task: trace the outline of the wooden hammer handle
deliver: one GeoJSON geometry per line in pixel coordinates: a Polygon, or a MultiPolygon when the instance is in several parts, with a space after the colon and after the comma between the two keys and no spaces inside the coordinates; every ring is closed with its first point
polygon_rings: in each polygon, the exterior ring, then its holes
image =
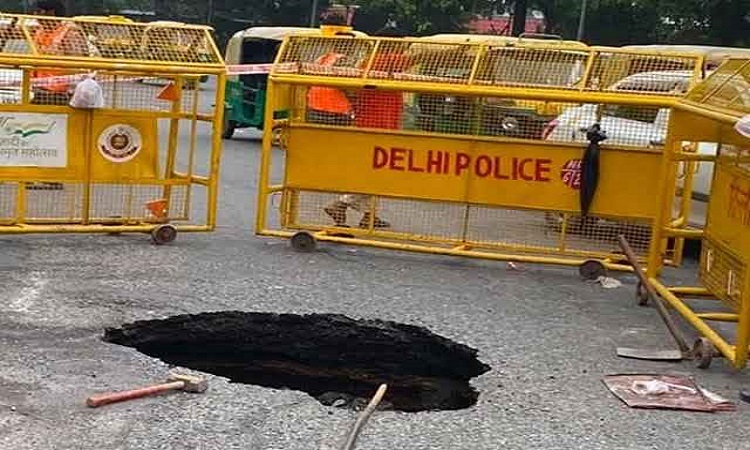
{"type": "Polygon", "coordinates": [[[86,401],[87,406],[94,408],[102,405],[129,400],[157,394],[172,390],[182,389],[185,384],[182,380],[173,382],[124,391],[107,393],[90,396],[86,401]]]}

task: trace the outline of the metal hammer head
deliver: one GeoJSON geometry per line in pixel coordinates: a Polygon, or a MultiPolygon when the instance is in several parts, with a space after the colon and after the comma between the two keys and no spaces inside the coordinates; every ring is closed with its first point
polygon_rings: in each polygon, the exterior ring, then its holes
{"type": "Polygon", "coordinates": [[[180,381],[184,383],[182,390],[188,392],[197,393],[201,393],[207,390],[208,386],[207,380],[203,377],[183,374],[178,374],[174,373],[169,375],[168,382],[180,381]]]}

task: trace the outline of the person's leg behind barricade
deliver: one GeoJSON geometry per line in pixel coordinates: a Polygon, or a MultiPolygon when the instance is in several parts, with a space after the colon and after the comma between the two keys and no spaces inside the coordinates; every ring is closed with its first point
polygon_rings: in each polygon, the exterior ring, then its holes
{"type": "Polygon", "coordinates": [[[372,196],[364,194],[344,194],[335,201],[324,208],[324,210],[334,221],[336,226],[347,227],[347,210],[350,208],[362,214],[359,224],[360,228],[368,228],[372,219],[374,228],[389,228],[390,224],[375,215],[373,220],[371,213],[371,202],[372,196]]]}

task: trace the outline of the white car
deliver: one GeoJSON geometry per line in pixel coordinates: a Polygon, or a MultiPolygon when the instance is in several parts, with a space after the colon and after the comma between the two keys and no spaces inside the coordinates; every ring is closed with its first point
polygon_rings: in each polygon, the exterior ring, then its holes
{"type": "MultiPolygon", "coordinates": [[[[564,110],[562,114],[548,124],[543,133],[544,140],[563,142],[578,142],[586,146],[586,129],[597,121],[608,137],[602,143],[602,147],[613,146],[640,147],[644,148],[662,146],[666,138],[670,112],[668,108],[616,105],[586,104],[564,110]]],[[[608,90],[662,93],[676,92],[685,93],[689,87],[693,72],[687,71],[661,71],[639,73],[627,77],[612,85],[608,90]]],[[[693,198],[691,215],[689,222],[692,226],[701,227],[705,224],[706,204],[710,190],[713,168],[712,163],[703,163],[698,166],[693,185],[693,198]]],[[[716,155],[717,146],[712,143],[698,143],[698,153],[709,155],[716,155]]]]}

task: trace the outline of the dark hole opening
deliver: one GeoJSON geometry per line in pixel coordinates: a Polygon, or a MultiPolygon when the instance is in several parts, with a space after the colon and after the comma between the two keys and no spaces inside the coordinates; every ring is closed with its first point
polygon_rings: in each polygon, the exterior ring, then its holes
{"type": "Polygon", "coordinates": [[[476,350],[435,334],[424,328],[381,320],[357,320],[339,315],[318,314],[306,315],[259,313],[227,311],[174,316],[161,320],[138,321],[105,331],[104,341],[134,348],[167,363],[221,376],[236,382],[274,388],[287,388],[306,392],[326,405],[357,407],[370,398],[382,382],[389,385],[382,406],[402,411],[451,410],[466,408],[475,405],[479,394],[470,384],[470,379],[489,371],[490,367],[477,359],[476,350]]]}

